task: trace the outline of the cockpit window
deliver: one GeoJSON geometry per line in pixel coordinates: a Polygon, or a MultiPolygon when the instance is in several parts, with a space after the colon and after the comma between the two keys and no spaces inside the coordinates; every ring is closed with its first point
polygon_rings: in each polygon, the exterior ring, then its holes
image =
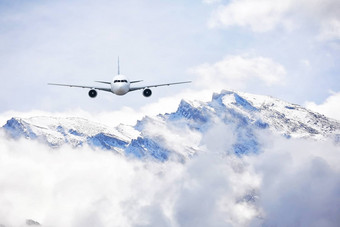
{"type": "Polygon", "coordinates": [[[124,82],[127,83],[127,80],[114,80],[114,83],[120,82],[124,82]]]}

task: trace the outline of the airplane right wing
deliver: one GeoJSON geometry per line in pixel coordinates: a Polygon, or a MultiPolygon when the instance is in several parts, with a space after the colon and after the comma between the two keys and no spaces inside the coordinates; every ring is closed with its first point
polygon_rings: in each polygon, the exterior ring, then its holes
{"type": "Polygon", "coordinates": [[[167,86],[181,84],[187,83],[191,83],[191,81],[186,81],[182,82],[168,83],[162,84],[150,85],[138,87],[130,87],[130,90],[129,91],[141,90],[142,89],[153,87],[167,86]]]}

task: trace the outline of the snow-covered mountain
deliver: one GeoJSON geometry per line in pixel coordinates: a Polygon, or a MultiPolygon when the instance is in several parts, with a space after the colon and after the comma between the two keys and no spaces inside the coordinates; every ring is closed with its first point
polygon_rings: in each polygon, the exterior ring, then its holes
{"type": "Polygon", "coordinates": [[[311,138],[317,140],[332,139],[339,143],[340,133],[340,123],[300,106],[267,96],[255,95],[225,90],[218,94],[213,94],[211,102],[189,101],[182,100],[176,112],[152,117],[146,116],[134,126],[122,125],[114,127],[79,118],[34,117],[25,119],[17,118],[12,118],[2,127],[10,137],[16,139],[22,137],[47,143],[52,147],[58,147],[64,144],[70,144],[75,147],[87,144],[91,146],[113,151],[127,155],[133,155],[140,158],[151,157],[163,161],[171,157],[181,160],[185,160],[204,148],[203,140],[207,134],[222,133],[230,134],[224,137],[219,135],[222,140],[231,140],[233,152],[239,155],[251,152],[258,152],[261,147],[256,135],[257,131],[266,130],[272,131],[288,138],[311,138]],[[213,131],[217,127],[225,127],[221,130],[213,131]]]}

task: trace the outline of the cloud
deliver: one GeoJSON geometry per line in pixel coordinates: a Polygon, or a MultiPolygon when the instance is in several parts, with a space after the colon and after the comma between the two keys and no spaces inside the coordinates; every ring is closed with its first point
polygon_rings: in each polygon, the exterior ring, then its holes
{"type": "Polygon", "coordinates": [[[243,0],[231,1],[225,5],[221,5],[213,12],[209,23],[211,27],[224,27],[237,26],[250,28],[253,32],[267,32],[282,26],[286,30],[296,29],[300,27],[308,27],[315,31],[315,25],[318,31],[318,38],[324,40],[338,40],[340,37],[340,14],[339,9],[340,3],[336,0],[331,0],[323,1],[313,0],[291,1],[293,0],[283,1],[279,1],[263,0],[259,1],[243,0]]]}
{"type": "Polygon", "coordinates": [[[263,32],[268,31],[274,28],[278,23],[282,23],[282,18],[285,12],[289,9],[290,5],[290,1],[255,1],[242,0],[240,1],[231,1],[229,4],[221,6],[214,12],[210,21],[210,26],[214,27],[223,26],[229,27],[230,26],[241,26],[250,27],[254,31],[259,32],[263,32]]]}
{"type": "Polygon", "coordinates": [[[328,21],[322,23],[321,26],[321,32],[318,37],[321,40],[339,40],[340,38],[340,19],[333,18],[328,21]]]}
{"type": "Polygon", "coordinates": [[[305,106],[313,111],[326,115],[326,116],[340,121],[340,104],[339,106],[340,100],[340,92],[337,92],[328,97],[323,103],[319,104],[319,105],[313,102],[307,102],[306,101],[305,106]]]}
{"type": "MultiPolygon", "coordinates": [[[[257,134],[262,148],[261,153],[241,157],[237,157],[227,151],[231,149],[233,138],[233,128],[225,128],[217,125],[209,130],[207,134],[202,134],[200,151],[193,157],[184,163],[172,161],[161,163],[146,160],[142,161],[127,158],[107,151],[93,150],[85,146],[79,149],[64,146],[58,149],[52,149],[42,144],[24,139],[17,141],[9,140],[1,133],[0,138],[0,224],[7,226],[22,226],[26,219],[32,219],[46,226],[194,226],[259,226],[263,225],[288,226],[296,225],[307,226],[336,226],[339,222],[340,203],[339,199],[340,188],[339,147],[329,142],[322,142],[299,139],[286,139],[264,132],[257,134]]],[[[190,133],[182,133],[181,137],[191,139],[190,133]]]]}
{"type": "Polygon", "coordinates": [[[208,4],[212,4],[221,2],[221,0],[204,0],[201,2],[208,4]]]}
{"type": "MultiPolygon", "coordinates": [[[[231,187],[241,176],[230,179],[226,175],[234,175],[229,160],[220,159],[208,153],[193,159],[186,164],[176,162],[158,163],[146,161],[130,160],[115,154],[98,150],[94,151],[86,147],[78,150],[65,146],[57,150],[53,150],[41,144],[26,140],[15,141],[7,140],[2,137],[1,142],[0,184],[2,192],[0,196],[0,214],[7,214],[0,216],[1,224],[18,226],[26,219],[33,219],[47,226],[147,226],[159,224],[163,226],[191,226],[194,222],[199,226],[207,225],[211,226],[224,225],[229,221],[224,219],[228,211],[235,216],[236,211],[232,211],[232,206],[223,208],[219,201],[233,201],[229,197],[241,192],[235,188],[231,187]]],[[[249,184],[246,181],[237,185],[249,184]]],[[[247,222],[241,218],[238,222],[247,222]]]]}
{"type": "Polygon", "coordinates": [[[216,89],[222,89],[230,87],[234,89],[243,89],[250,85],[255,81],[259,83],[263,83],[267,86],[270,86],[284,83],[286,71],[284,67],[278,63],[274,62],[272,59],[259,56],[251,57],[253,56],[230,55],[219,61],[213,64],[206,63],[202,65],[195,67],[190,70],[191,73],[199,75],[197,81],[197,85],[205,88],[209,87],[209,88],[213,87],[216,89]]]}
{"type": "Polygon", "coordinates": [[[257,204],[262,208],[264,219],[264,224],[270,226],[336,226],[340,219],[335,213],[340,211],[339,199],[336,195],[340,192],[340,182],[339,178],[340,170],[337,163],[340,159],[339,150],[339,146],[334,146],[332,143],[326,142],[303,140],[288,140],[281,138],[274,138],[270,136],[265,139],[260,139],[268,142],[269,138],[274,139],[274,143],[270,146],[266,145],[263,153],[258,157],[254,156],[250,157],[248,164],[253,167],[255,172],[261,176],[260,197],[257,204]]]}

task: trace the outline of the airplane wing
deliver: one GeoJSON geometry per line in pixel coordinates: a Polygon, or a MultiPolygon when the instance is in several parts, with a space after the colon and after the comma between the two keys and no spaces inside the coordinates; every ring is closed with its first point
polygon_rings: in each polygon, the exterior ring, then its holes
{"type": "Polygon", "coordinates": [[[142,89],[153,87],[167,86],[181,84],[187,83],[191,83],[191,81],[183,81],[185,82],[180,82],[170,83],[162,84],[150,85],[138,87],[130,87],[130,90],[129,91],[141,90],[142,89]]]}
{"type": "Polygon", "coordinates": [[[106,88],[91,86],[75,85],[65,84],[49,83],[47,84],[50,85],[62,86],[73,87],[86,88],[100,90],[110,92],[112,92],[110,88],[106,88]]]}

